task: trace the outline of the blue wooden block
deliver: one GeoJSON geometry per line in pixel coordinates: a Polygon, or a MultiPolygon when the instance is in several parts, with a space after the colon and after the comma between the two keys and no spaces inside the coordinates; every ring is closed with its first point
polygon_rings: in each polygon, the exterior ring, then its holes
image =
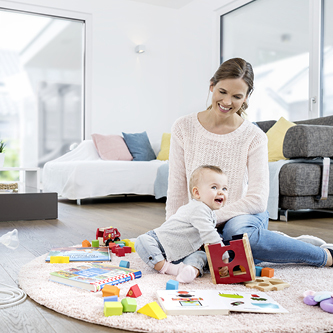
{"type": "Polygon", "coordinates": [[[130,262],[125,260],[121,260],[119,264],[119,267],[129,268],[130,266],[130,262]]]}
{"type": "Polygon", "coordinates": [[[104,302],[118,302],[118,296],[107,296],[103,298],[104,300],[104,302]]]}
{"type": "Polygon", "coordinates": [[[179,286],[179,282],[174,280],[169,279],[171,280],[167,281],[166,286],[166,290],[178,290],[179,286]]]}
{"type": "Polygon", "coordinates": [[[255,266],[256,274],[256,276],[261,276],[261,272],[263,267],[255,266]]]}

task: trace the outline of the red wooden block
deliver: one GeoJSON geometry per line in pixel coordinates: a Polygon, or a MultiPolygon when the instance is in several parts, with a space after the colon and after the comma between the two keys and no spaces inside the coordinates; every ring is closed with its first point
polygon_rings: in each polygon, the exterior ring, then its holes
{"type": "Polygon", "coordinates": [[[220,244],[205,245],[205,248],[212,278],[214,284],[227,284],[251,281],[255,279],[255,267],[252,255],[252,252],[246,232],[241,239],[230,241],[230,245],[222,247],[220,244]],[[224,263],[222,260],[223,253],[230,250],[234,252],[235,256],[233,260],[229,263],[224,263]],[[227,276],[220,276],[219,271],[221,268],[227,266],[229,273],[227,276]],[[235,270],[239,266],[241,270],[235,270]]]}
{"type": "Polygon", "coordinates": [[[115,255],[116,253],[116,256],[120,257],[125,256],[125,250],[121,247],[117,247],[116,250],[115,255]]]}
{"type": "Polygon", "coordinates": [[[126,254],[127,253],[131,253],[131,249],[132,251],[131,247],[127,246],[122,247],[124,248],[126,254]]]}
{"type": "Polygon", "coordinates": [[[112,253],[116,253],[118,248],[120,248],[120,246],[118,245],[116,245],[111,248],[112,253]]]}
{"type": "Polygon", "coordinates": [[[132,286],[129,290],[126,296],[127,297],[137,298],[138,297],[142,295],[142,293],[138,285],[136,284],[132,286]]]}
{"type": "Polygon", "coordinates": [[[274,269],[268,267],[264,267],[261,271],[261,276],[263,277],[265,276],[271,278],[274,276],[274,269]]]}

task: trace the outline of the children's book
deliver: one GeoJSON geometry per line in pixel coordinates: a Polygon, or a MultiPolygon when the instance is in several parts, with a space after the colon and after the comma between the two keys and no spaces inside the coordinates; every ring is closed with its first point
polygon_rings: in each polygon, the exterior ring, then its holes
{"type": "Polygon", "coordinates": [[[69,261],[85,261],[89,262],[96,261],[111,261],[111,257],[109,247],[100,247],[96,248],[92,247],[66,247],[62,248],[56,248],[51,250],[45,260],[46,262],[50,262],[50,256],[69,256],[69,261]]]}
{"type": "Polygon", "coordinates": [[[86,263],[79,266],[57,271],[51,273],[49,280],[55,282],[83,289],[94,292],[101,290],[106,284],[111,285],[115,285],[139,278],[142,276],[141,271],[133,269],[125,268],[111,265],[107,263],[86,263]]]}
{"type": "Polygon", "coordinates": [[[254,291],[250,292],[230,292],[222,290],[194,290],[183,289],[181,290],[161,290],[157,291],[157,295],[158,301],[164,311],[168,315],[228,315],[230,311],[262,313],[287,313],[289,312],[276,302],[269,296],[262,292],[258,292],[254,291]]]}

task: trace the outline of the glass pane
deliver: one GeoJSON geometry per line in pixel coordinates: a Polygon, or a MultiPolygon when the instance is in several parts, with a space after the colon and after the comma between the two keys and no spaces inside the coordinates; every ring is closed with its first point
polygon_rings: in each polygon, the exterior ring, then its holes
{"type": "Polygon", "coordinates": [[[333,4],[332,0],[325,0],[324,3],[324,41],[323,70],[323,116],[333,115],[333,23],[331,18],[331,14],[333,11],[333,4]]]}
{"type": "Polygon", "coordinates": [[[308,82],[309,60],[309,0],[256,0],[221,17],[221,47],[223,61],[235,57],[241,57],[252,64],[255,75],[255,89],[249,102],[248,119],[254,121],[277,119],[282,116],[291,121],[308,118],[308,82]]]}
{"type": "Polygon", "coordinates": [[[68,151],[71,144],[81,142],[83,99],[83,82],[84,22],[72,20],[5,10],[0,10],[0,139],[5,140],[7,145],[4,166],[41,167],[48,161],[57,158],[68,151]]]}

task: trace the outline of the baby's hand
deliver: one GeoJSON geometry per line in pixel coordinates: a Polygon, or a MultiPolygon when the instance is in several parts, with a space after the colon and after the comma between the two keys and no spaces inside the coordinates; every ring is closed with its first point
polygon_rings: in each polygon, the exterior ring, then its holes
{"type": "Polygon", "coordinates": [[[229,274],[229,272],[228,267],[224,266],[226,267],[221,267],[219,270],[219,275],[222,277],[228,276],[229,274]]]}

